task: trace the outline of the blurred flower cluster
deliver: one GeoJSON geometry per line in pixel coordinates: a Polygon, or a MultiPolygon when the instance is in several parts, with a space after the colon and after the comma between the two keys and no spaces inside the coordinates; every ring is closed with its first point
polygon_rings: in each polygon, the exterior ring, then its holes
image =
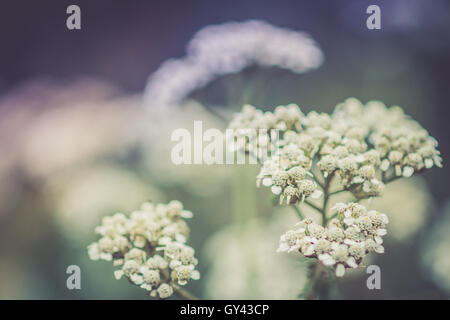
{"type": "Polygon", "coordinates": [[[236,73],[253,64],[269,67],[274,66],[287,69],[297,73],[302,73],[321,65],[323,58],[322,53],[315,42],[305,33],[277,27],[262,21],[253,20],[244,22],[230,22],[219,25],[207,26],[196,34],[187,46],[187,55],[179,59],[172,59],[164,62],[156,72],[152,74],[148,82],[144,99],[145,105],[157,108],[164,108],[178,105],[193,91],[205,85],[216,77],[227,74],[236,73]]]}
{"type": "Polygon", "coordinates": [[[280,233],[284,230],[286,225],[294,224],[296,220],[294,216],[289,214],[284,207],[279,207],[271,218],[267,219],[260,218],[248,221],[245,225],[235,225],[224,227],[209,238],[204,254],[206,260],[208,264],[208,269],[204,279],[206,283],[206,297],[213,299],[287,299],[294,298],[306,283],[306,267],[305,263],[292,255],[280,255],[276,253],[277,243],[280,233]]]}
{"type": "Polygon", "coordinates": [[[434,282],[445,291],[450,292],[450,257],[447,252],[450,252],[450,235],[449,231],[450,225],[450,202],[447,201],[441,211],[437,220],[426,234],[426,240],[422,248],[422,261],[423,269],[431,274],[431,277],[434,282]]]}
{"type": "Polygon", "coordinates": [[[198,262],[194,255],[195,252],[193,248],[185,244],[190,229],[182,218],[192,218],[192,212],[185,210],[179,201],[171,201],[166,205],[162,204],[144,203],[140,210],[132,212],[129,218],[120,213],[102,218],[102,225],[96,228],[96,233],[102,236],[99,240],[91,244],[88,248],[89,255],[92,260],[100,259],[113,262],[115,266],[123,266],[115,272],[115,276],[118,280],[124,275],[133,283],[150,292],[151,296],[157,296],[161,298],[168,298],[178,289],[177,285],[185,285],[191,279],[199,279],[200,275],[196,267],[198,262]]]}
{"type": "Polygon", "coordinates": [[[387,212],[389,216],[389,239],[395,241],[409,243],[412,237],[422,230],[433,209],[433,203],[430,191],[423,177],[418,176],[414,176],[408,179],[401,179],[393,181],[386,185],[383,196],[369,199],[362,200],[361,204],[365,205],[368,209],[375,209],[383,212],[387,212]]]}

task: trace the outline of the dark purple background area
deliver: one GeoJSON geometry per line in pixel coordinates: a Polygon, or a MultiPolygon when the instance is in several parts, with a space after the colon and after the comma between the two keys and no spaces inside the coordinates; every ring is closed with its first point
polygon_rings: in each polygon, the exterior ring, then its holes
{"type": "MultiPolygon", "coordinates": [[[[399,104],[420,121],[441,141],[441,150],[446,156],[450,135],[446,125],[449,115],[448,103],[450,96],[450,1],[408,1],[404,0],[388,1],[262,1],[258,0],[238,1],[199,0],[135,1],[53,1],[17,1],[5,0],[1,2],[0,17],[0,93],[4,93],[13,87],[33,78],[47,76],[61,81],[82,75],[108,80],[127,92],[139,92],[145,87],[146,79],[167,58],[184,56],[185,45],[196,31],[209,24],[252,19],[262,19],[276,25],[309,32],[318,42],[323,49],[326,59],[324,65],[306,80],[315,88],[298,93],[303,101],[317,105],[332,105],[345,98],[353,95],[363,100],[380,99],[388,104],[399,104]],[[381,61],[387,69],[404,60],[408,61],[409,73],[401,77],[375,76],[372,88],[363,91],[361,86],[364,68],[381,61]],[[423,91],[428,98],[427,105],[414,105],[414,101],[404,100],[397,90],[408,90],[408,83],[418,76],[424,84],[423,91]],[[364,27],[367,16],[365,10],[369,4],[379,4],[382,14],[382,30],[372,31],[364,27]],[[71,4],[79,4],[82,14],[82,30],[70,31],[66,28],[66,7],[71,4]],[[396,51],[398,61],[389,61],[390,57],[383,57],[383,48],[396,51]],[[321,93],[332,90],[334,94],[321,99],[321,93]],[[341,90],[339,86],[350,87],[352,90],[341,90]]],[[[448,194],[447,189],[440,185],[434,191],[442,201],[448,194]]],[[[449,176],[445,168],[439,174],[449,176]]],[[[302,104],[295,95],[291,99],[302,104]]]]}
{"type": "Polygon", "coordinates": [[[344,58],[338,53],[343,50],[358,51],[364,46],[375,46],[381,43],[398,47],[411,51],[437,72],[449,67],[448,54],[450,47],[450,7],[448,1],[299,1],[263,1],[259,0],[233,1],[202,0],[134,1],[51,0],[30,1],[18,0],[2,0],[0,15],[1,58],[0,63],[2,91],[30,77],[45,74],[61,78],[78,74],[99,76],[115,82],[127,90],[135,91],[143,89],[147,77],[163,61],[169,57],[178,57],[184,55],[184,46],[196,31],[209,24],[250,19],[263,19],[273,24],[310,32],[323,48],[328,59],[327,64],[333,63],[333,56],[344,58]],[[79,4],[82,12],[82,31],[68,31],[65,26],[66,15],[65,10],[69,4],[79,4]],[[378,4],[382,11],[382,31],[368,31],[365,26],[366,15],[365,10],[369,4],[378,4]]]}

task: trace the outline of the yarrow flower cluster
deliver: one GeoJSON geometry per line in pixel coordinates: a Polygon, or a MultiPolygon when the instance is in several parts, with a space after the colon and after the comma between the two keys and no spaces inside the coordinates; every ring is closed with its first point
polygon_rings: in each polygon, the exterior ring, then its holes
{"type": "Polygon", "coordinates": [[[336,117],[341,118],[349,117],[367,126],[370,134],[367,138],[368,141],[379,154],[381,160],[378,167],[385,172],[392,170],[392,175],[397,176],[410,177],[414,174],[426,169],[432,168],[433,166],[442,167],[442,161],[439,150],[437,150],[438,143],[421,125],[406,115],[400,107],[394,106],[388,108],[382,103],[378,101],[372,101],[363,106],[357,99],[349,98],[343,103],[339,104],[336,108],[336,117]]]}
{"type": "Polygon", "coordinates": [[[228,128],[233,130],[233,135],[228,137],[232,151],[243,151],[255,156],[260,161],[265,160],[267,155],[278,151],[278,143],[280,138],[278,134],[287,130],[300,130],[300,120],[304,115],[296,104],[292,104],[285,106],[281,105],[275,108],[274,112],[264,112],[248,104],[243,106],[241,113],[238,113],[230,123],[228,128]]]}
{"type": "Polygon", "coordinates": [[[185,243],[189,233],[189,228],[183,218],[192,218],[192,212],[183,209],[183,205],[178,201],[172,201],[167,204],[155,204],[148,202],[144,203],[139,210],[133,212],[129,218],[120,213],[110,216],[104,217],[101,225],[94,230],[102,237],[97,241],[88,246],[89,257],[93,260],[100,260],[113,261],[114,266],[122,267],[113,273],[118,280],[123,276],[127,277],[130,282],[150,292],[151,297],[167,298],[172,295],[177,285],[186,285],[190,279],[198,280],[200,275],[196,267],[198,262],[195,256],[195,250],[185,243]]]}
{"type": "Polygon", "coordinates": [[[384,253],[384,247],[382,246],[383,240],[382,238],[387,232],[385,227],[388,222],[388,218],[385,214],[372,210],[368,211],[364,206],[356,203],[339,203],[332,209],[337,212],[337,217],[329,221],[328,225],[325,227],[313,222],[309,217],[296,224],[297,229],[287,231],[280,239],[279,252],[288,252],[297,251],[306,257],[318,259],[324,265],[335,269],[336,276],[341,277],[344,275],[347,268],[357,268],[361,263],[364,257],[371,252],[384,253]]]}
{"type": "MultiPolygon", "coordinates": [[[[256,178],[257,187],[261,185],[269,188],[282,204],[294,205],[302,220],[295,229],[289,231],[281,237],[279,251],[299,251],[303,256],[315,258],[322,264],[334,268],[337,276],[343,276],[346,268],[357,268],[369,252],[384,253],[383,238],[386,233],[387,215],[373,210],[368,211],[363,205],[356,203],[363,199],[381,196],[385,184],[400,177],[409,177],[427,168],[442,165],[436,141],[421,125],[403,113],[399,106],[387,107],[380,101],[371,101],[364,105],[356,98],[350,98],[339,104],[331,114],[321,113],[314,111],[304,114],[297,105],[279,106],[272,112],[264,112],[248,105],[231,121],[229,128],[234,129],[237,139],[241,136],[244,129],[261,129],[278,132],[278,141],[271,141],[272,134],[266,135],[267,143],[276,147],[269,149],[268,157],[259,159],[263,166],[256,178]],[[347,204],[339,203],[333,207],[334,214],[330,215],[327,211],[330,196],[341,192],[348,192],[356,199],[347,204]],[[316,223],[310,218],[305,219],[301,211],[297,206],[302,203],[307,204],[322,215],[322,225],[316,223]],[[321,207],[315,204],[321,197],[323,201],[321,207]],[[310,202],[309,197],[317,200],[310,202]]],[[[239,150],[260,155],[256,150],[262,142],[248,139],[249,146],[240,146],[239,150]]]]}
{"type": "Polygon", "coordinates": [[[313,198],[319,198],[322,194],[322,192],[311,178],[312,174],[308,171],[311,161],[301,152],[297,152],[301,149],[293,148],[294,154],[292,161],[283,157],[288,148],[284,148],[279,155],[275,155],[270,159],[264,162],[263,167],[257,177],[257,186],[259,187],[261,183],[265,186],[270,187],[273,194],[279,195],[281,204],[285,202],[288,204],[295,203],[301,199],[302,200],[309,196],[313,198]]]}
{"type": "MultiPolygon", "coordinates": [[[[228,127],[234,129],[238,138],[246,133],[245,129],[256,129],[277,130],[281,139],[264,143],[273,146],[267,149],[273,151],[268,159],[260,158],[263,165],[256,184],[270,187],[273,193],[280,196],[280,200],[289,199],[288,204],[303,200],[309,196],[320,197],[316,184],[305,177],[312,176],[313,167],[317,167],[325,179],[336,175],[345,190],[352,192],[358,198],[367,198],[381,195],[384,188],[384,183],[400,175],[407,177],[433,165],[440,166],[442,161],[436,148],[438,143],[417,123],[404,114],[400,107],[387,108],[383,103],[376,101],[370,102],[365,106],[355,98],[350,98],[339,104],[331,115],[312,111],[305,115],[297,105],[279,106],[273,112],[263,112],[250,105],[244,106],[242,112],[237,114],[228,127]],[[394,168],[392,174],[388,168],[394,168]]],[[[257,155],[263,153],[255,151],[262,142],[258,140],[255,145],[250,138],[245,146],[238,148],[257,155]]],[[[265,139],[269,139],[272,135],[268,134],[265,139]]]]}

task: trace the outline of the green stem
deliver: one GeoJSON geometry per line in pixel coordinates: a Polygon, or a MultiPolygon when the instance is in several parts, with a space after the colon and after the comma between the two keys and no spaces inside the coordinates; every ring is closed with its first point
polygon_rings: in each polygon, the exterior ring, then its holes
{"type": "Polygon", "coordinates": [[[326,274],[323,269],[319,262],[315,262],[310,265],[309,268],[310,279],[309,284],[310,285],[304,296],[305,300],[311,300],[318,299],[327,289],[327,285],[324,278],[326,274]]]}
{"type": "Polygon", "coordinates": [[[208,104],[202,104],[203,107],[212,115],[216,118],[223,122],[223,123],[227,124],[230,122],[230,118],[229,120],[228,117],[221,113],[214,107],[213,107],[208,104]]]}
{"type": "Polygon", "coordinates": [[[304,200],[304,203],[308,205],[317,211],[322,214],[322,209],[317,206],[316,205],[312,203],[307,200],[304,200]]]}
{"type": "Polygon", "coordinates": [[[328,218],[328,222],[329,221],[337,217],[338,213],[336,213],[334,214],[328,218]]]}
{"type": "Polygon", "coordinates": [[[332,180],[334,175],[332,174],[331,174],[326,178],[325,183],[323,190],[324,196],[323,206],[321,211],[322,215],[322,225],[325,227],[328,221],[327,216],[327,207],[330,195],[329,190],[331,183],[332,180]]]}
{"type": "Polygon", "coordinates": [[[163,270],[162,269],[161,274],[165,281],[169,283],[172,287],[175,293],[184,298],[188,300],[199,300],[197,297],[187,291],[186,289],[182,288],[178,285],[172,281],[170,279],[170,275],[168,270],[163,270]]]}
{"type": "Polygon", "coordinates": [[[302,214],[299,208],[295,205],[293,205],[293,207],[297,214],[301,220],[305,219],[304,215],[302,214]]]}
{"type": "Polygon", "coordinates": [[[340,190],[339,190],[332,192],[329,193],[329,196],[332,196],[340,193],[347,192],[348,192],[348,190],[342,189],[340,190]]]}
{"type": "MultiPolygon", "coordinates": [[[[304,296],[304,298],[309,300],[314,299],[318,299],[320,295],[327,292],[327,283],[324,282],[325,273],[321,266],[319,262],[315,262],[309,266],[309,287],[304,296]]],[[[322,208],[319,207],[305,200],[304,203],[310,206],[322,214],[322,225],[326,226],[327,222],[333,218],[337,217],[337,213],[334,214],[327,218],[327,208],[330,196],[343,192],[352,191],[343,189],[332,192],[328,192],[334,175],[329,175],[325,180],[324,184],[321,186],[323,190],[324,198],[322,208]]],[[[399,177],[392,174],[388,179],[385,174],[382,174],[382,181],[386,184],[398,179],[399,177]]],[[[364,199],[369,198],[369,196],[360,196],[353,194],[355,198],[352,202],[358,202],[364,199]]],[[[319,179],[314,178],[317,182],[319,179]]]]}
{"type": "Polygon", "coordinates": [[[323,189],[325,188],[324,184],[316,177],[317,176],[313,174],[313,180],[323,189]]]}
{"type": "Polygon", "coordinates": [[[185,289],[172,282],[170,284],[173,288],[175,293],[176,293],[183,298],[187,299],[188,300],[199,300],[198,298],[189,292],[185,289]]]}
{"type": "Polygon", "coordinates": [[[384,178],[383,181],[384,184],[386,184],[401,178],[403,177],[401,176],[392,175],[392,176],[388,178],[384,178]]]}

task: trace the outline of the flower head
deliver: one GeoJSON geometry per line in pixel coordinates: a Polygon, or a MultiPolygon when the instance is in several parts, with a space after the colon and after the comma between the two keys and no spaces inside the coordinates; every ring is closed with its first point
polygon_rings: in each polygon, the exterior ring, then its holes
{"type": "Polygon", "coordinates": [[[301,228],[287,231],[280,239],[279,252],[286,252],[297,251],[305,257],[314,258],[324,265],[335,269],[336,276],[340,277],[344,275],[347,268],[357,268],[367,254],[373,251],[380,253],[384,252],[382,237],[387,233],[385,227],[388,222],[388,218],[385,214],[374,211],[369,211],[363,206],[356,203],[337,203],[332,210],[337,213],[337,218],[333,219],[329,222],[328,226],[324,227],[307,218],[303,220],[297,225],[301,228]]]}
{"type": "MultiPolygon", "coordinates": [[[[297,105],[279,106],[272,112],[264,112],[246,104],[231,122],[229,128],[238,130],[255,129],[278,130],[281,137],[274,148],[272,141],[267,137],[267,144],[272,144],[268,157],[259,159],[263,165],[257,177],[257,186],[263,185],[270,188],[273,194],[278,195],[281,203],[292,204],[303,201],[308,197],[317,198],[323,193],[316,181],[337,177],[344,190],[349,191],[358,199],[382,196],[384,184],[397,176],[409,177],[415,173],[434,166],[441,166],[442,160],[437,149],[437,142],[416,122],[405,115],[400,107],[395,106],[388,108],[381,102],[371,101],[364,106],[360,101],[354,98],[350,98],[342,103],[338,104],[331,115],[314,111],[304,114],[297,105]],[[315,166],[320,172],[314,171],[315,166]]],[[[243,145],[239,150],[247,152],[255,151],[255,145],[249,147],[243,145]]]]}
{"type": "Polygon", "coordinates": [[[88,248],[89,257],[93,260],[100,259],[113,262],[115,266],[122,266],[113,273],[118,280],[123,276],[127,277],[130,282],[150,292],[152,296],[157,296],[161,298],[168,298],[173,294],[172,281],[184,286],[190,279],[199,280],[200,274],[196,268],[198,262],[193,248],[185,244],[189,232],[189,228],[183,219],[192,217],[192,213],[184,209],[180,201],[172,201],[167,204],[155,204],[148,202],[143,204],[139,210],[135,211],[128,217],[120,213],[112,216],[103,218],[101,226],[97,227],[96,231],[101,237],[98,241],[91,244],[88,248]]]}

